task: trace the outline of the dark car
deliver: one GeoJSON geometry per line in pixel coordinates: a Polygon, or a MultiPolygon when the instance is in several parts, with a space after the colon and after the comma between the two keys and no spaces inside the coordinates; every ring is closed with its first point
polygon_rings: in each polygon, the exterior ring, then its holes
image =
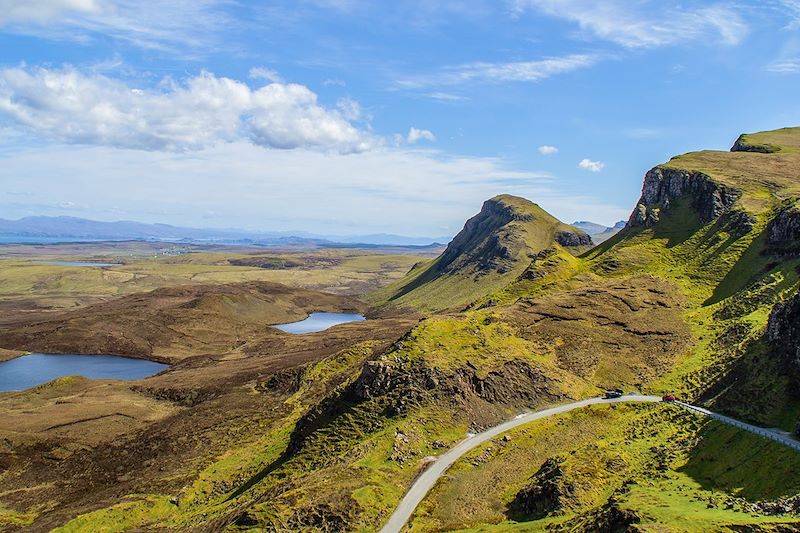
{"type": "Polygon", "coordinates": [[[605,391],[605,398],[608,399],[620,398],[623,394],[623,391],[619,389],[612,389],[614,390],[609,390],[605,391]]]}
{"type": "Polygon", "coordinates": [[[662,401],[667,402],[673,402],[677,400],[676,396],[673,394],[666,394],[662,397],[662,401]]]}

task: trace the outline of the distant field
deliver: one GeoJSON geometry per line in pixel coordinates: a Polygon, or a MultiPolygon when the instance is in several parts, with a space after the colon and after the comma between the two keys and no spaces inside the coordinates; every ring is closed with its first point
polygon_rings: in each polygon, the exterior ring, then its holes
{"type": "Polygon", "coordinates": [[[383,286],[400,278],[417,262],[427,257],[412,254],[413,249],[394,248],[370,250],[332,249],[308,250],[278,250],[263,248],[181,245],[127,242],[53,245],[0,245],[0,313],[41,311],[76,307],[115,296],[186,284],[268,281],[339,294],[360,295],[383,286]],[[112,267],[90,267],[53,265],[46,262],[55,260],[90,261],[122,263],[112,267]]]}

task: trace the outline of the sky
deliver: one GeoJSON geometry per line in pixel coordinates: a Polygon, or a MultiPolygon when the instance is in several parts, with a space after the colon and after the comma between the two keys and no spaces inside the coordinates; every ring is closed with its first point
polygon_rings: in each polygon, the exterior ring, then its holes
{"type": "Polygon", "coordinates": [[[485,200],[501,192],[527,197],[564,221],[589,220],[609,225],[627,218],[638,197],[644,172],[675,155],[696,149],[729,149],[739,133],[800,125],[800,0],[717,1],[585,0],[289,0],[249,2],[244,0],[0,0],[0,218],[65,215],[102,220],[132,220],[189,226],[341,234],[385,233],[434,237],[454,235],[485,200]]]}

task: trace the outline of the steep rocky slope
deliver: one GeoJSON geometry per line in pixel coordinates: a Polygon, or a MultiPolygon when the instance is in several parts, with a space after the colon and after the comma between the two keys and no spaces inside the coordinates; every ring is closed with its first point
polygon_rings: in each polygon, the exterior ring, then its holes
{"type": "MultiPolygon", "coordinates": [[[[780,366],[780,370],[789,376],[788,392],[795,400],[800,401],[800,294],[796,294],[783,302],[776,303],[770,314],[767,331],[767,336],[769,344],[769,350],[780,366]]],[[[794,432],[800,437],[800,418],[798,418],[794,432]]]]}
{"type": "Polygon", "coordinates": [[[535,204],[525,199],[508,195],[500,195],[485,202],[480,212],[466,222],[464,227],[449,244],[441,256],[427,264],[418,265],[402,280],[379,294],[378,299],[384,299],[390,306],[405,306],[429,310],[439,310],[461,307],[503,287],[523,273],[543,250],[552,249],[562,253],[583,251],[592,245],[591,238],[584,232],[561,222],[535,204]]]}

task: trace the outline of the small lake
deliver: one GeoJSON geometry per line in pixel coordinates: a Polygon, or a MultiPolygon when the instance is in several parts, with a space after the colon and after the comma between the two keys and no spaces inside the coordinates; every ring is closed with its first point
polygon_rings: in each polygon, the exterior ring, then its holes
{"type": "Polygon", "coordinates": [[[318,312],[312,313],[304,320],[291,323],[274,325],[274,327],[288,333],[297,334],[309,333],[322,331],[339,324],[365,320],[364,316],[359,314],[339,313],[318,312]]]}
{"type": "Polygon", "coordinates": [[[121,263],[94,262],[88,261],[47,261],[43,263],[45,264],[62,266],[73,267],[103,267],[120,266],[121,263]]]}
{"type": "Polygon", "coordinates": [[[0,363],[0,392],[23,390],[50,381],[59,377],[76,375],[96,379],[108,379],[133,380],[148,377],[168,368],[168,365],[140,359],[107,355],[60,355],[35,353],[0,363]]]}

